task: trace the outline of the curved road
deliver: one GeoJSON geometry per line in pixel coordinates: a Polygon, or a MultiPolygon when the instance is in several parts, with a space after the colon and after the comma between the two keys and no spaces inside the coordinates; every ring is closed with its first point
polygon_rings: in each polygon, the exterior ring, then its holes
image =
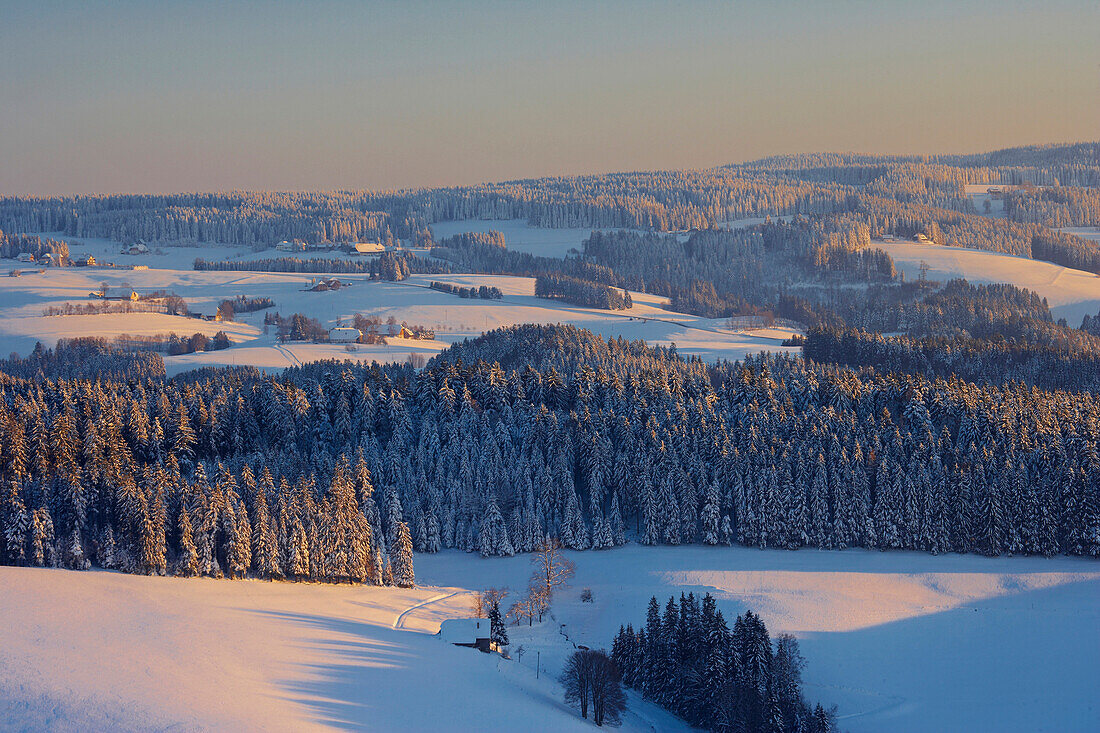
{"type": "Polygon", "coordinates": [[[449,599],[461,594],[468,593],[471,591],[457,591],[453,592],[440,594],[413,605],[407,608],[397,615],[392,625],[393,629],[404,629],[404,625],[407,615],[411,612],[437,602],[449,599]]]}

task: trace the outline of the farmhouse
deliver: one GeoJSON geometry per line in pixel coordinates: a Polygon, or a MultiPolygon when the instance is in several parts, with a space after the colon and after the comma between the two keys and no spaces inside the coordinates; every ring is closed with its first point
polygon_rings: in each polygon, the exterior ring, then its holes
{"type": "Polygon", "coordinates": [[[329,332],[329,341],[336,343],[351,343],[356,342],[361,338],[362,334],[360,330],[350,327],[334,327],[329,332]]]}
{"type": "Polygon", "coordinates": [[[314,292],[323,292],[333,290],[338,290],[343,287],[348,287],[351,283],[342,282],[337,278],[321,278],[317,279],[312,279],[306,290],[314,292]]]}
{"type": "Polygon", "coordinates": [[[284,240],[276,245],[275,249],[279,251],[292,252],[300,251],[304,248],[301,245],[284,240]]]}
{"type": "Polygon", "coordinates": [[[378,255],[384,252],[385,248],[383,244],[376,242],[359,242],[354,244],[354,252],[356,255],[365,256],[378,255]]]}
{"type": "Polygon", "coordinates": [[[484,653],[492,651],[489,623],[487,619],[448,619],[443,621],[438,634],[443,641],[464,647],[475,648],[484,653]]]}
{"type": "Polygon", "coordinates": [[[18,255],[16,259],[20,262],[28,263],[32,263],[35,261],[35,257],[32,253],[28,252],[23,252],[18,255]]]}
{"type": "Polygon", "coordinates": [[[95,266],[96,262],[95,258],[90,254],[84,254],[75,261],[76,266],[95,266]]]}

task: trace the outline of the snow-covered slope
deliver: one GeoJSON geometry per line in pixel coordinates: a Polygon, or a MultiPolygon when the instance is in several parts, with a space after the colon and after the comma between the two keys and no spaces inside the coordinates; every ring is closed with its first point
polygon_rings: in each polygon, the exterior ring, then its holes
{"type": "Polygon", "coordinates": [[[927,263],[929,279],[944,280],[963,277],[974,283],[1007,283],[1034,291],[1046,299],[1055,318],[1066,318],[1070,326],[1078,327],[1086,314],[1095,315],[1100,309],[1100,277],[1091,273],[1064,267],[1048,262],[1000,253],[962,248],[919,244],[912,242],[874,242],[873,246],[884,250],[893,258],[898,269],[910,280],[919,276],[921,262],[927,263]]]}
{"type": "MultiPolygon", "coordinates": [[[[1059,731],[1064,733],[1100,730],[1100,704],[1094,690],[1100,675],[1100,564],[1081,558],[1007,558],[872,551],[760,550],[750,548],[654,547],[629,546],[610,551],[569,553],[577,568],[573,587],[555,596],[555,620],[576,643],[607,648],[622,622],[644,623],[646,601],[655,594],[662,602],[683,592],[713,593],[728,620],[747,609],[759,613],[773,634],[786,631],[798,636],[808,663],[805,675],[807,697],[840,707],[841,727],[851,733],[950,731],[1059,731]],[[578,594],[586,586],[593,590],[594,604],[580,603],[578,594]]],[[[416,557],[418,577],[426,582],[457,584],[469,587],[508,586],[517,591],[525,588],[530,569],[528,556],[485,560],[462,552],[416,557]]],[[[530,645],[520,633],[511,639],[530,645]]]]}
{"type": "MultiPolygon", "coordinates": [[[[562,702],[554,679],[574,643],[607,648],[620,623],[641,623],[649,595],[712,592],[729,620],[749,607],[762,616],[771,631],[795,633],[809,662],[805,675],[807,697],[840,707],[841,725],[846,731],[1094,731],[1100,728],[1095,682],[1100,674],[1100,566],[1083,558],[1006,558],[867,551],[765,551],[743,548],[629,546],[605,552],[569,553],[578,568],[575,579],[555,596],[553,613],[540,628],[510,627],[512,650],[524,645],[523,660],[509,661],[448,645],[433,635],[443,619],[468,616],[468,590],[502,585],[521,591],[530,573],[530,556],[487,559],[453,551],[416,557],[418,579],[432,586],[408,590],[279,583],[138,577],[111,573],[1,567],[0,579],[0,728],[19,730],[368,730],[372,731],[589,730],[562,702]],[[594,603],[579,602],[582,587],[592,588],[594,603]]],[[[633,695],[624,731],[677,731],[683,724],[633,695]]]]}
{"type": "MultiPolygon", "coordinates": [[[[0,567],[0,729],[22,731],[132,731],[143,730],[307,731],[320,730],[405,731],[584,731],[592,728],[561,702],[561,690],[545,666],[539,679],[529,667],[446,643],[433,635],[443,618],[468,615],[468,593],[452,588],[392,589],[129,576],[115,573],[0,567]]],[[[665,731],[683,727],[648,704],[642,705],[665,731]]],[[[625,731],[651,731],[651,724],[635,714],[626,720],[625,731]]]]}

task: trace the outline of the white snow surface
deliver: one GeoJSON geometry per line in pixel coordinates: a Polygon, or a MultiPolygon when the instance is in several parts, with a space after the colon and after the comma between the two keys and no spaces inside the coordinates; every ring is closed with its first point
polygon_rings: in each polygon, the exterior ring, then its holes
{"type": "MultiPolygon", "coordinates": [[[[545,667],[537,680],[533,670],[500,657],[450,645],[434,635],[444,618],[469,615],[469,594],[458,588],[399,589],[200,579],[152,578],[113,573],[1,567],[0,578],[0,729],[19,731],[428,731],[586,731],[593,727],[562,703],[561,689],[545,667]]],[[[661,722],[660,730],[684,729],[681,724],[646,702],[638,710],[661,722]]],[[[624,731],[651,731],[651,724],[634,713],[625,720],[624,731]]]]}
{"type": "Polygon", "coordinates": [[[908,280],[918,277],[922,260],[929,266],[927,277],[936,281],[962,277],[973,283],[1007,283],[1034,291],[1046,299],[1055,319],[1065,317],[1070,326],[1078,328],[1085,314],[1094,315],[1100,310],[1100,277],[1092,273],[1065,267],[1049,262],[1001,253],[963,248],[920,244],[913,242],[875,242],[871,246],[884,250],[893,258],[898,270],[904,273],[908,280]]]}
{"type": "Polygon", "coordinates": [[[363,275],[334,275],[351,286],[338,291],[308,292],[304,289],[316,275],[234,271],[219,272],[176,269],[132,270],[70,267],[23,271],[22,277],[0,277],[0,354],[27,354],[39,339],[49,347],[62,337],[207,333],[225,330],[235,345],[227,349],[164,358],[169,375],[200,366],[247,365],[276,370],[308,361],[329,358],[387,362],[404,361],[413,353],[429,358],[451,344],[499,327],[525,323],[571,323],[606,337],[642,338],[652,345],[676,344],[683,353],[697,355],[709,361],[739,358],[762,351],[797,351],[798,347],[783,347],[780,342],[792,332],[782,330],[732,331],[721,321],[664,310],[665,298],[633,292],[634,307],[624,311],[602,311],[534,297],[534,278],[478,275],[415,275],[402,282],[371,281],[363,275]],[[131,287],[140,293],[164,289],[182,295],[192,310],[212,315],[220,300],[238,295],[271,297],[283,317],[299,312],[319,319],[327,327],[350,324],[354,313],[390,318],[435,329],[436,341],[391,340],[388,346],[358,345],[352,353],[342,344],[277,344],[274,332],[263,334],[264,311],[238,315],[234,323],[219,323],[183,317],[141,313],[76,316],[42,316],[45,307],[67,303],[92,303],[88,294],[105,284],[115,292],[131,287]],[[433,279],[464,286],[493,285],[503,290],[504,300],[465,299],[427,288],[433,279]]]}
{"type": "MultiPolygon", "coordinates": [[[[494,586],[523,590],[531,570],[529,555],[488,559],[455,551],[415,556],[419,589],[401,589],[131,576],[116,573],[1,567],[0,580],[0,721],[4,730],[367,730],[374,731],[591,730],[563,703],[555,678],[574,644],[608,648],[620,623],[643,623],[648,597],[711,592],[729,621],[748,607],[761,615],[772,633],[795,633],[807,660],[805,692],[810,699],[839,706],[841,728],[848,731],[1096,731],[1100,725],[1095,683],[1100,673],[1100,565],[1081,558],[994,558],[902,552],[783,550],[691,546],[650,548],[631,545],[611,551],[568,553],[578,571],[569,586],[556,592],[551,616],[535,627],[509,627],[511,661],[450,645],[434,635],[444,619],[470,617],[469,591],[494,586]],[[584,586],[593,589],[594,603],[579,602],[584,586]]],[[[683,724],[632,693],[623,731],[684,731],[683,724]]]]}
{"type": "MultiPolygon", "coordinates": [[[[1081,558],[1009,558],[872,551],[762,550],[738,547],[626,547],[608,551],[569,553],[578,570],[570,588],[555,594],[554,617],[574,643],[609,648],[620,623],[644,624],[646,603],[655,594],[663,606],[670,595],[713,593],[729,624],[748,608],[761,616],[772,634],[787,632],[797,636],[807,661],[804,692],[810,700],[839,705],[840,727],[850,733],[950,731],[1060,731],[1100,731],[1100,705],[1094,688],[1100,676],[1100,564],[1081,558]],[[579,602],[582,587],[592,588],[594,604],[579,602]]],[[[525,588],[530,569],[528,556],[487,560],[457,552],[415,557],[421,581],[477,587],[508,586],[517,591],[525,588]]],[[[510,628],[511,642],[529,647],[524,663],[539,646],[510,628]]],[[[566,648],[541,652],[560,666],[566,648]]]]}

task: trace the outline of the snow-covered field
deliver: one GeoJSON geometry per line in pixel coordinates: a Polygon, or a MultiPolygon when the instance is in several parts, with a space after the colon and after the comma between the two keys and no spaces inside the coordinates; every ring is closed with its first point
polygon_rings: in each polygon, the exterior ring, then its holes
{"type": "MultiPolygon", "coordinates": [[[[426,731],[584,731],[592,728],[561,702],[561,690],[545,666],[537,679],[533,669],[469,649],[452,646],[434,636],[443,618],[467,616],[469,596],[459,588],[391,589],[261,582],[139,577],[115,573],[0,567],[0,729],[16,731],[274,731],[355,730],[382,732],[426,731]]],[[[638,704],[638,712],[625,720],[624,731],[650,731],[654,719],[664,731],[684,728],[652,705],[638,704]]]]}
{"type": "Polygon", "coordinates": [[[1070,326],[1078,327],[1086,314],[1095,315],[1100,309],[1100,277],[1091,273],[1064,267],[1048,262],[1000,253],[962,248],[920,244],[913,242],[876,242],[872,246],[885,250],[893,259],[898,269],[909,279],[918,277],[922,260],[928,265],[928,278],[938,280],[963,277],[974,283],[1008,283],[1035,291],[1046,299],[1055,318],[1065,317],[1070,326]]]}
{"type": "Polygon", "coordinates": [[[778,330],[734,332],[722,322],[663,310],[663,298],[635,292],[633,309],[622,311],[600,311],[534,297],[533,278],[470,275],[414,276],[403,282],[370,282],[365,276],[337,276],[352,287],[333,292],[304,292],[313,275],[242,272],[198,272],[187,269],[124,270],[74,267],[27,271],[19,278],[0,277],[0,354],[28,353],[39,339],[49,346],[61,337],[130,335],[213,333],[224,329],[235,343],[230,349],[165,358],[169,374],[204,365],[251,365],[272,370],[322,358],[348,358],[367,361],[405,361],[413,352],[429,358],[448,345],[499,327],[525,323],[572,323],[606,337],[619,336],[664,345],[675,343],[682,352],[710,360],[743,358],[748,353],[797,349],[780,345],[791,331],[778,330]],[[105,285],[116,291],[131,287],[140,293],[166,289],[182,296],[192,310],[212,314],[220,300],[238,295],[271,297],[282,316],[299,312],[319,319],[326,327],[350,323],[355,312],[434,328],[437,341],[392,340],[388,346],[359,346],[351,353],[341,344],[277,344],[274,333],[263,333],[263,312],[238,315],[236,323],[216,323],[197,319],[145,313],[80,316],[42,316],[45,307],[67,303],[91,303],[88,293],[105,285]],[[462,286],[493,285],[504,291],[503,301],[468,300],[427,288],[433,278],[462,286]]]}
{"type": "MultiPolygon", "coordinates": [[[[712,593],[729,621],[747,608],[759,613],[772,633],[789,632],[799,637],[808,663],[805,675],[807,697],[839,706],[841,728],[852,733],[924,731],[1100,731],[1100,708],[1095,685],[1100,676],[1100,564],[1084,559],[1007,558],[870,551],[764,551],[748,548],[667,547],[649,548],[632,546],[604,552],[570,553],[578,569],[571,588],[556,595],[554,616],[575,643],[607,648],[621,623],[644,623],[645,605],[652,594],[664,601],[683,592],[712,593]],[[591,587],[595,603],[580,603],[579,589],[591,587]]],[[[529,573],[528,557],[484,560],[454,551],[417,558],[417,574],[423,582],[479,587],[506,586],[522,591],[529,573]]],[[[569,649],[527,641],[522,633],[512,633],[513,644],[522,643],[559,663],[569,649]]]]}
{"type": "MultiPolygon", "coordinates": [[[[408,590],[243,581],[138,577],[113,573],[1,567],[0,579],[0,728],[18,730],[334,730],[415,731],[591,729],[561,704],[555,676],[575,643],[606,648],[621,622],[641,623],[649,595],[712,592],[729,620],[748,607],[761,615],[772,632],[790,631],[802,639],[807,696],[840,706],[841,726],[846,731],[1096,731],[1100,723],[1094,683],[1100,674],[1100,566],[1085,559],[999,558],[890,552],[761,551],[747,548],[627,547],[603,552],[570,553],[578,571],[570,586],[556,593],[553,614],[541,626],[510,628],[512,647],[525,646],[522,661],[509,661],[448,645],[433,635],[444,618],[468,616],[468,590],[496,586],[524,589],[530,570],[529,556],[495,560],[453,551],[416,558],[418,581],[427,586],[408,590]],[[579,602],[582,587],[591,587],[595,603],[579,602]]],[[[678,721],[632,695],[624,731],[683,730],[678,721]]]]}

